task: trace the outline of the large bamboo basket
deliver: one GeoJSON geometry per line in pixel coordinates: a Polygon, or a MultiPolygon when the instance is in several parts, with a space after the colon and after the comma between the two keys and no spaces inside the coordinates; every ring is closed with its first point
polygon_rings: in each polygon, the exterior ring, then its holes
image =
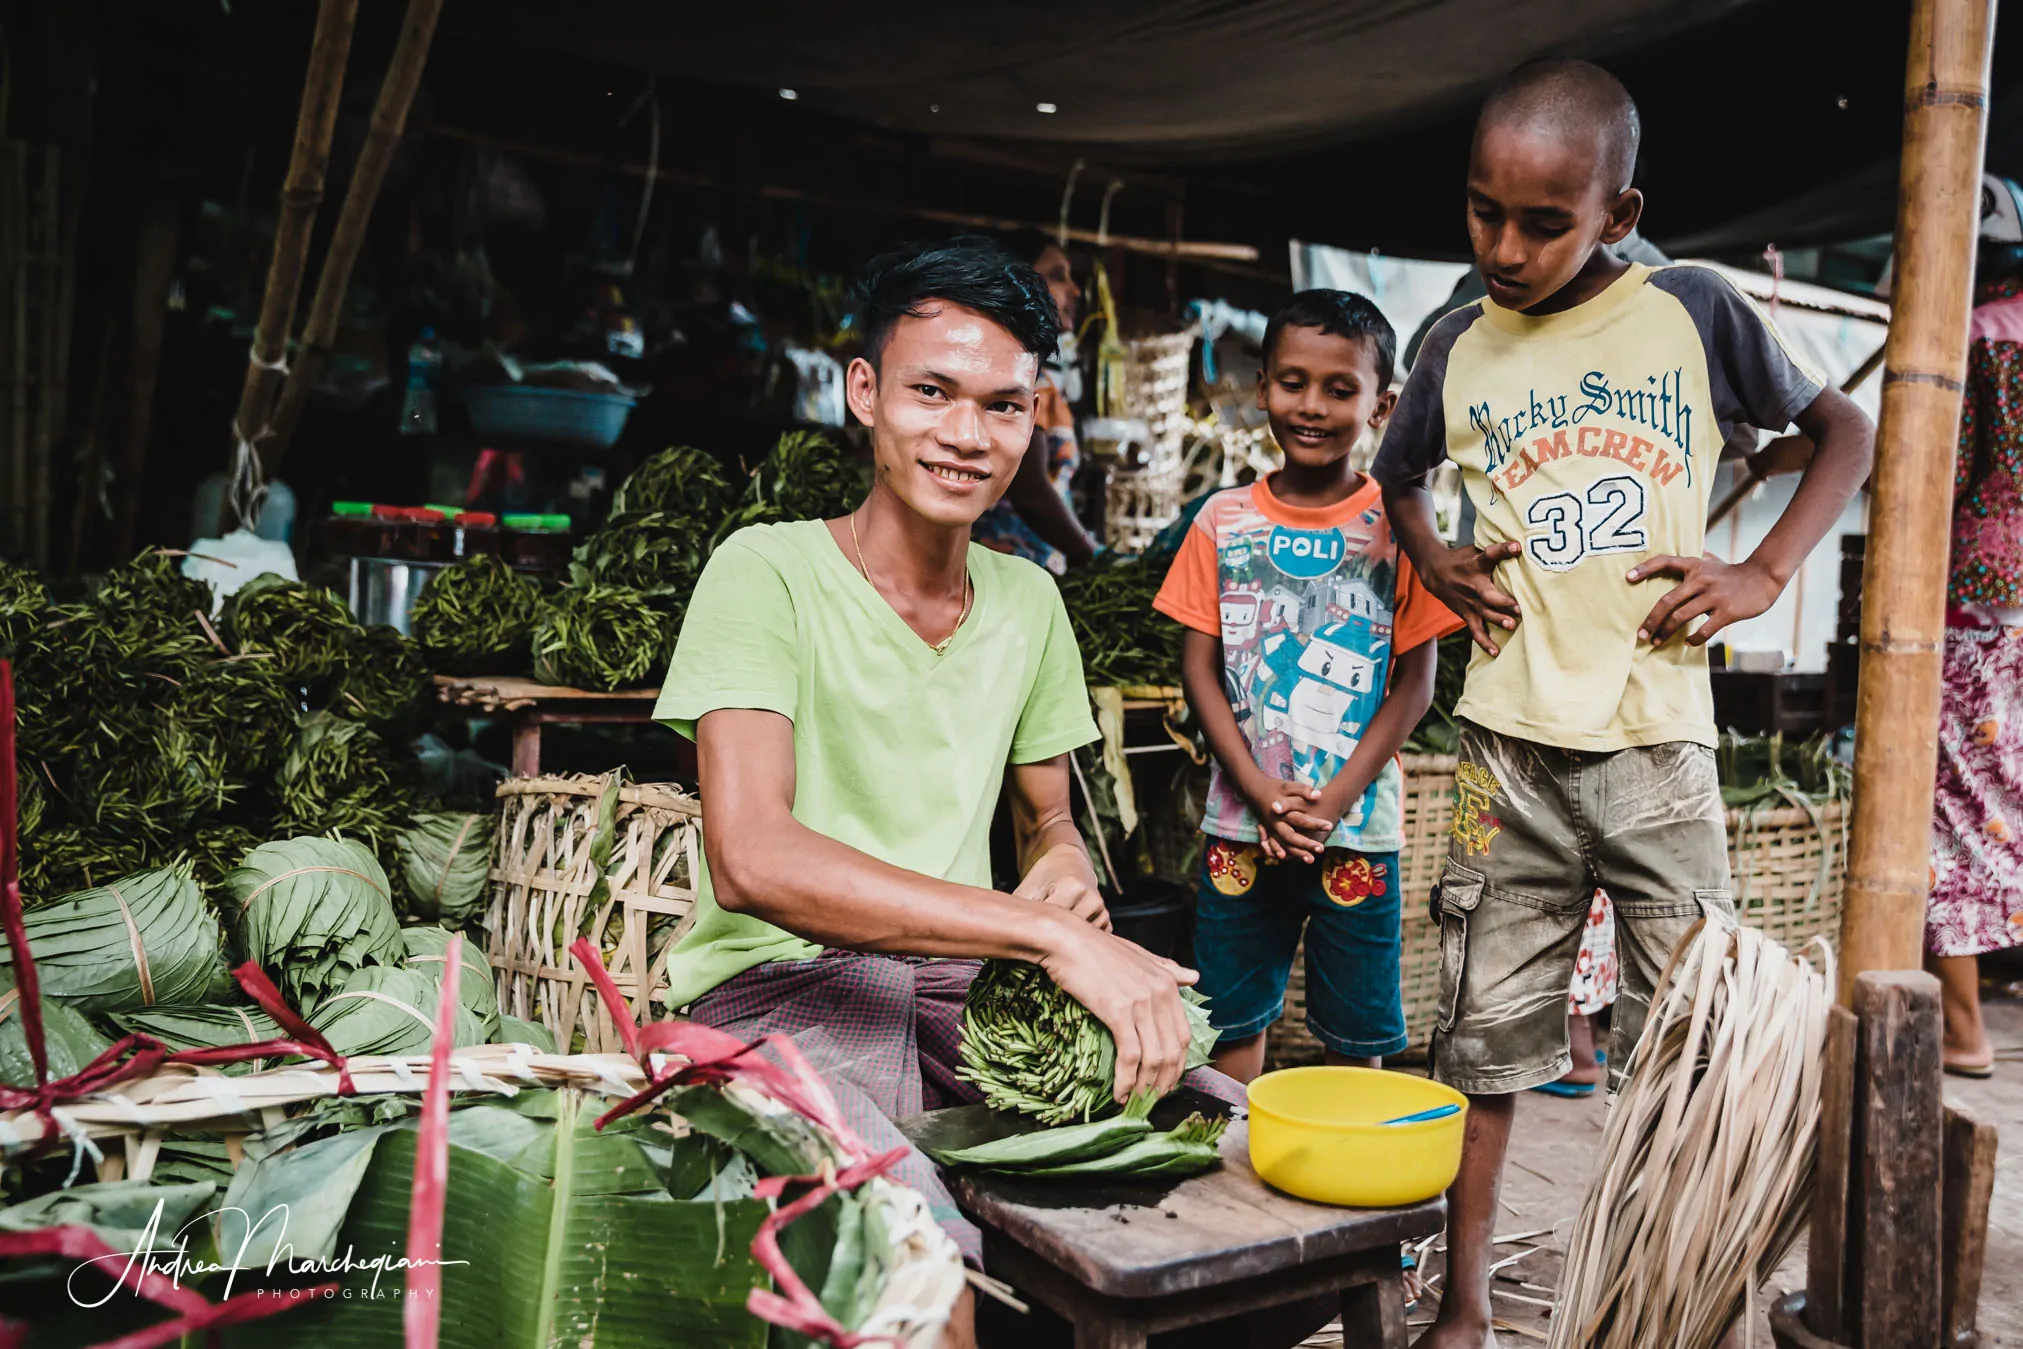
{"type": "MultiPolygon", "coordinates": [[[[1818,937],[1837,942],[1845,869],[1848,811],[1844,802],[1727,812],[1733,898],[1740,920],[1794,949],[1818,937]]],[[[1441,937],[1427,902],[1446,860],[1454,806],[1454,757],[1408,755],[1404,760],[1403,826],[1406,844],[1399,857],[1403,890],[1401,991],[1412,1051],[1425,1051],[1439,998],[1441,937]]],[[[1324,1050],[1306,1027],[1304,946],[1290,971],[1283,1018],[1271,1029],[1268,1052],[1273,1067],[1321,1062],[1324,1050]]]]}
{"type": "Polygon", "coordinates": [[[497,973],[501,1012],[545,1026],[563,1052],[614,1053],[624,1044],[594,988],[567,949],[579,936],[590,938],[604,954],[608,970],[639,1022],[651,1021],[664,1014],[653,997],[667,987],[666,951],[691,921],[700,867],[700,805],[693,796],[669,785],[626,785],[615,775],[510,779],[497,789],[501,805],[485,920],[488,957],[497,973]],[[611,811],[608,830],[600,826],[601,804],[611,811]]]}

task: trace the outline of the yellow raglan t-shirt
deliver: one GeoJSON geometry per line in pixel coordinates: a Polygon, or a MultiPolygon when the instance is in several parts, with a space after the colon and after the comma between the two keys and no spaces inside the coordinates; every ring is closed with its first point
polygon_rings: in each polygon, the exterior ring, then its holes
{"type": "Polygon", "coordinates": [[[1779,432],[1820,393],[1821,381],[1796,361],[1762,313],[1718,273],[1700,266],[1632,267],[1598,296],[1565,312],[1535,317],[1482,300],[1449,313],[1429,333],[1386,432],[1372,474],[1384,483],[1413,479],[1451,457],[1477,510],[1475,542],[1480,548],[1518,539],[1524,552],[1496,568],[1495,581],[1518,601],[1522,617],[1495,657],[1477,651],[1456,713],[1498,733],[1562,748],[1603,751],[1675,741],[1716,744],[1706,651],[1675,637],[1661,648],[1637,640],[1637,627],[1677,578],[1663,575],[1631,585],[1627,570],[1648,556],[1701,556],[1706,513],[1720,448],[1737,422],[1779,432]]]}

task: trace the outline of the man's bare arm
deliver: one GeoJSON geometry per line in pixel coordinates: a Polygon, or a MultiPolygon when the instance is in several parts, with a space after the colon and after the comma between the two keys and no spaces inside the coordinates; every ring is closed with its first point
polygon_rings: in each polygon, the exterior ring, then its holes
{"type": "Polygon", "coordinates": [[[1008,796],[1019,854],[1020,881],[1014,896],[1023,899],[1034,899],[1065,908],[1077,916],[1110,931],[1111,923],[1084,841],[1073,818],[1070,790],[1071,770],[1067,753],[1039,762],[1012,766],[1007,773],[1008,796]]]}
{"type": "Polygon", "coordinates": [[[1134,1090],[1170,1091],[1184,1071],[1189,1027],[1177,990],[1195,975],[1057,907],[947,882],[888,864],[806,827],[792,816],[795,768],[792,721],[774,712],[726,708],[706,714],[696,727],[706,849],[716,902],[728,910],[752,915],[813,942],[862,952],[947,957],[1001,957],[1035,962],[1110,1029],[1118,1046],[1117,1098],[1122,1101],[1134,1090]]]}

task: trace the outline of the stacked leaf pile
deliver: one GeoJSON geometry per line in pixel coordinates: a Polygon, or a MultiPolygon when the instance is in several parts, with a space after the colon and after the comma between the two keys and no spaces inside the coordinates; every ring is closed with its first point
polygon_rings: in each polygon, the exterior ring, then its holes
{"type": "Polygon", "coordinates": [[[1087,682],[1096,685],[1174,687],[1180,684],[1181,625],[1151,607],[1170,566],[1170,557],[1149,554],[1136,557],[1107,552],[1085,566],[1072,569],[1059,581],[1060,591],[1081,654],[1087,682]]]}
{"type": "Polygon", "coordinates": [[[215,884],[249,849],[270,838],[337,832],[366,841],[384,862],[392,862],[396,840],[431,808],[407,742],[428,692],[428,665],[413,643],[388,627],[361,628],[334,593],[269,574],[252,579],[228,599],[215,623],[209,586],[183,575],[178,554],[150,550],[107,574],[96,589],[75,603],[55,603],[32,574],[0,564],[0,647],[15,653],[23,807],[20,818],[23,893],[31,906],[126,874],[192,862],[199,880],[215,884]]]}
{"type": "MultiPolygon", "coordinates": [[[[946,1163],[1045,1176],[1085,1175],[1185,1175],[1214,1164],[1223,1124],[1192,1116],[1170,1132],[1155,1133],[1148,1120],[1155,1101],[1136,1095],[1117,1117],[1102,1118],[1113,1106],[1117,1046],[1107,1028],[1036,966],[1022,962],[987,960],[966,996],[958,1075],[980,1088],[987,1105],[1057,1127],[1012,1135],[982,1146],[935,1154],[946,1163]]],[[[1218,1034],[1209,1024],[1205,998],[1185,987],[1181,992],[1190,1027],[1188,1070],[1207,1064],[1218,1034]]]]}

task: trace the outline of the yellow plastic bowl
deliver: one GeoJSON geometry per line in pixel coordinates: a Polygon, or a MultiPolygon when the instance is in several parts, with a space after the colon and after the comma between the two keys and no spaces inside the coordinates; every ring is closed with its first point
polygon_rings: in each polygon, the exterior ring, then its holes
{"type": "Polygon", "coordinates": [[[1428,1200],[1448,1189],[1459,1169],[1466,1119],[1466,1098],[1447,1086],[1405,1074],[1363,1068],[1320,1066],[1287,1069],[1264,1074],[1249,1084],[1249,1149],[1252,1166],[1269,1185],[1298,1197],[1327,1204],[1371,1208],[1407,1206],[1428,1200]],[[1461,1113],[1429,1122],[1387,1126],[1380,1121],[1427,1110],[1449,1103],[1461,1104],[1461,1113]]]}

